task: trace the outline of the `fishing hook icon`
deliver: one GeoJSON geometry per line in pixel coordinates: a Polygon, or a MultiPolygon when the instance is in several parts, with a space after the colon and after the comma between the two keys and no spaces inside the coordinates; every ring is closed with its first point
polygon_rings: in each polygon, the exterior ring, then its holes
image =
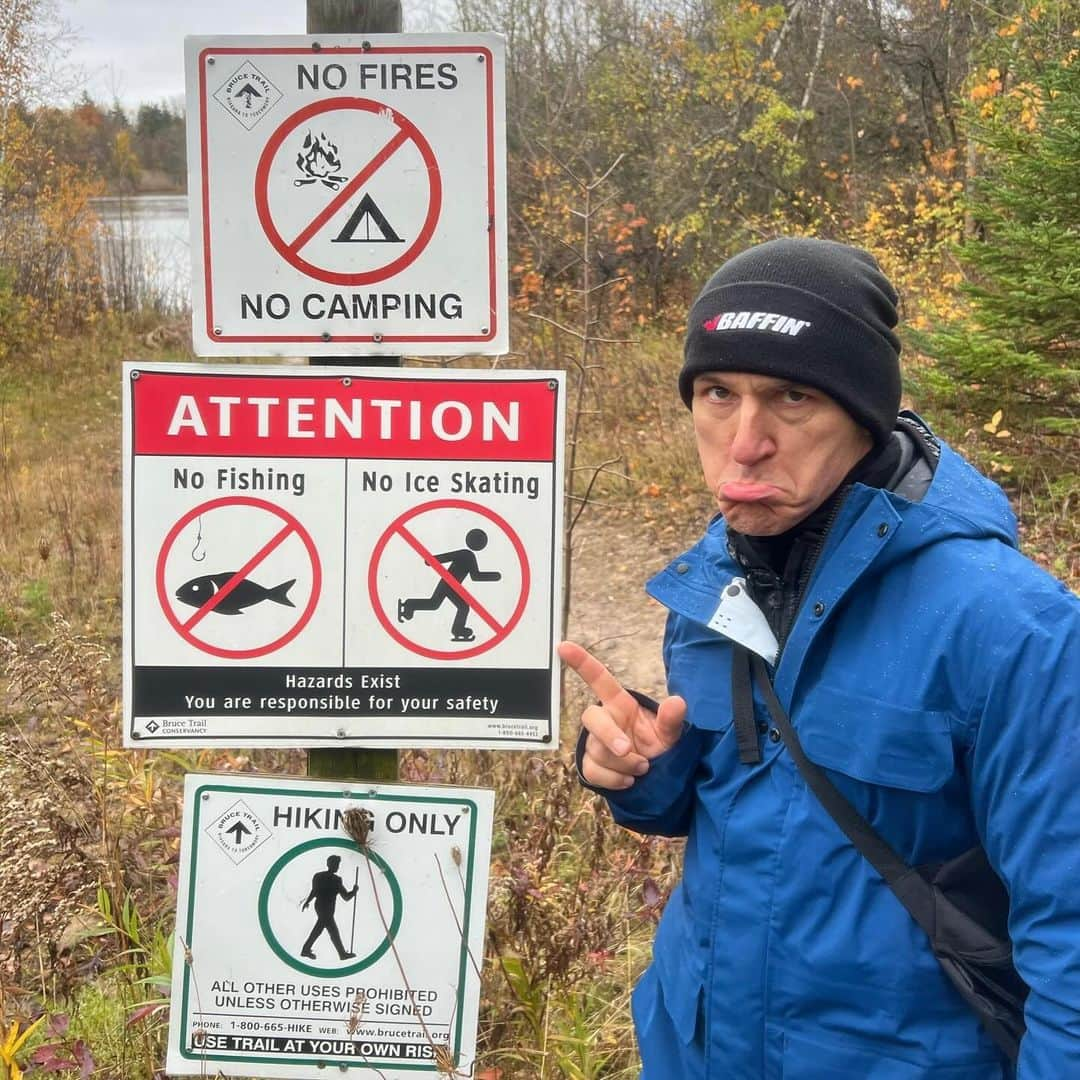
{"type": "Polygon", "coordinates": [[[200,554],[196,554],[202,544],[203,539],[202,528],[202,520],[201,515],[198,519],[198,530],[196,539],[191,554],[191,559],[196,562],[201,562],[205,560],[206,556],[205,550],[200,554]]]}

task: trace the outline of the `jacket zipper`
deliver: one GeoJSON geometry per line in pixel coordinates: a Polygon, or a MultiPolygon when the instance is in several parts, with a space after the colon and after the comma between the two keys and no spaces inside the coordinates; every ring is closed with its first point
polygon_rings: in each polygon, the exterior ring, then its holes
{"type": "Polygon", "coordinates": [[[820,538],[805,561],[794,590],[790,592],[786,601],[780,624],[781,633],[778,637],[778,649],[774,670],[779,664],[787,640],[808,587],[810,579],[850,489],[850,484],[838,490],[836,498],[827,518],[820,538]]]}

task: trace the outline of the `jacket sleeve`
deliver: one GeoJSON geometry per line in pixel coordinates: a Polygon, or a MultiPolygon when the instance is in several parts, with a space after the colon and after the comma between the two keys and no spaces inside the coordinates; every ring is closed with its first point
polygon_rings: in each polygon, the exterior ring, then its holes
{"type": "MultiPolygon", "coordinates": [[[[688,727],[675,745],[651,761],[648,773],[636,779],[630,788],[618,791],[598,788],[582,780],[582,785],[604,796],[617,823],[636,832],[673,837],[688,835],[694,796],[693,777],[701,752],[701,732],[688,727]]],[[[581,731],[577,750],[579,763],[587,732],[581,731]]]]}
{"type": "MultiPolygon", "coordinates": [[[[587,732],[580,733],[577,750],[578,772],[583,784],[605,798],[617,823],[636,832],[666,836],[686,836],[689,830],[695,795],[693,780],[703,751],[705,733],[687,724],[680,739],[669,749],[652,760],[648,772],[627,789],[616,791],[597,788],[586,783],[581,775],[581,761],[587,732]]],[[[670,655],[673,620],[669,617],[664,640],[665,671],[670,671],[670,655]]],[[[639,704],[656,709],[657,702],[631,690],[639,704]]]]}
{"type": "Polygon", "coordinates": [[[1043,1080],[1050,1077],[1080,1076],[1080,602],[1064,591],[1037,586],[1038,601],[1016,614],[1005,606],[988,621],[997,626],[994,642],[975,634],[984,689],[969,763],[974,817],[989,858],[1010,893],[1010,930],[1017,969],[1031,988],[1025,1011],[1027,1031],[1021,1043],[1017,1080],[1043,1080]]]}

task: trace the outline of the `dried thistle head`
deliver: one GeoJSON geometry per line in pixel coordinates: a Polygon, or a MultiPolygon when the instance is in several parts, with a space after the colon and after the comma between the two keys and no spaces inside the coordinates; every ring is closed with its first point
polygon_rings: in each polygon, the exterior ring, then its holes
{"type": "Polygon", "coordinates": [[[459,846],[455,845],[451,847],[451,854],[454,864],[459,868],[461,867],[463,858],[461,850],[459,846]]]}
{"type": "Polygon", "coordinates": [[[51,553],[51,541],[47,536],[43,535],[39,537],[37,548],[40,559],[44,562],[48,560],[51,553]]]}
{"type": "Polygon", "coordinates": [[[347,1027],[350,1036],[354,1035],[360,1024],[365,1008],[365,1002],[366,994],[364,988],[359,988],[356,993],[351,1004],[350,1015],[347,1027]]]}
{"type": "Polygon", "coordinates": [[[439,1074],[452,1077],[460,1075],[457,1071],[455,1058],[448,1044],[444,1043],[435,1043],[433,1046],[436,1069],[439,1074]]]}
{"type": "Polygon", "coordinates": [[[346,832],[362,851],[369,847],[371,830],[375,819],[369,810],[352,808],[346,811],[343,816],[343,826],[346,832]]]}

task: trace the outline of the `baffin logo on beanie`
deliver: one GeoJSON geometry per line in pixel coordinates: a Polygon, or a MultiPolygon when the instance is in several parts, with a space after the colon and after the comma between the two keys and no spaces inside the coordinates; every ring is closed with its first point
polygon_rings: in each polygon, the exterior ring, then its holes
{"type": "Polygon", "coordinates": [[[775,313],[740,311],[721,313],[703,322],[703,328],[707,331],[737,330],[741,329],[763,331],[795,337],[804,329],[812,325],[809,321],[797,319],[775,313]]]}

